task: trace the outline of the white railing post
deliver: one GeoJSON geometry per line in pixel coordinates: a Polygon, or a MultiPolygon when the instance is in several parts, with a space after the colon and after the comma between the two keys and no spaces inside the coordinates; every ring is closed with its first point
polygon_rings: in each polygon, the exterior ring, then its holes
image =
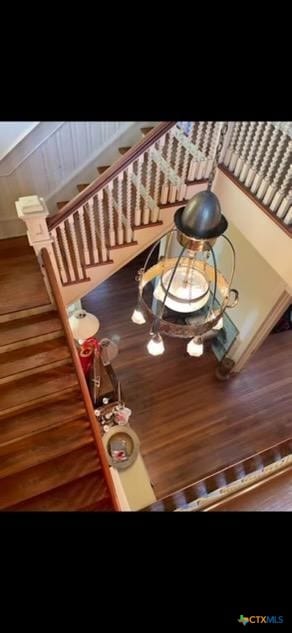
{"type": "Polygon", "coordinates": [[[50,286],[43,268],[40,255],[42,248],[46,248],[49,253],[50,257],[58,283],[60,284],[60,274],[54,252],[53,247],[53,239],[50,235],[46,220],[49,213],[44,199],[36,195],[31,196],[21,197],[15,202],[18,217],[23,220],[26,226],[29,244],[33,247],[41,268],[49,295],[52,303],[54,303],[51,292],[50,286]]]}

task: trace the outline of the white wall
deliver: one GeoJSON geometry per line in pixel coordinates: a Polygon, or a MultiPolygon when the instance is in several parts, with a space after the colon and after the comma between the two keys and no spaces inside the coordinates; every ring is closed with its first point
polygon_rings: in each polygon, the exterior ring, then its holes
{"type": "Polygon", "coordinates": [[[228,220],[232,222],[242,234],[274,270],[284,281],[288,290],[292,295],[292,238],[288,235],[263,212],[252,199],[251,199],[233,182],[218,169],[214,183],[214,191],[220,200],[222,211],[228,220]]]}
{"type": "Polygon", "coordinates": [[[12,150],[14,146],[15,146],[40,122],[15,122],[11,121],[1,122],[0,120],[0,160],[2,160],[6,154],[12,150]]]}
{"type": "MultiPolygon", "coordinates": [[[[273,306],[278,300],[286,286],[285,282],[281,278],[234,225],[230,221],[226,235],[232,242],[236,252],[236,269],[232,286],[239,291],[239,302],[236,307],[227,311],[230,317],[239,330],[239,335],[228,354],[235,362],[237,361],[263,323],[273,306]]],[[[231,260],[230,249],[222,237],[216,244],[215,248],[218,266],[222,273],[229,278],[231,260]]]]}
{"type": "MultiPolygon", "coordinates": [[[[10,237],[25,234],[25,227],[23,222],[17,218],[15,202],[19,197],[36,194],[42,197],[47,201],[52,200],[54,195],[58,200],[62,200],[62,189],[75,177],[80,182],[85,182],[77,176],[91,163],[91,179],[97,178],[96,165],[102,164],[97,158],[110,146],[118,143],[118,139],[138,124],[131,122],[41,122],[0,161],[0,238],[10,237]]],[[[73,182],[69,199],[77,193],[73,182]]]]}

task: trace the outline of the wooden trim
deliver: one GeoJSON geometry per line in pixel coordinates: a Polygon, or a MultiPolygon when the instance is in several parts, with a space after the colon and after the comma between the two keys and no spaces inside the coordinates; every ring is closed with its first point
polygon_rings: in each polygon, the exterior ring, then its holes
{"type": "Polygon", "coordinates": [[[253,203],[257,205],[259,209],[265,213],[269,218],[291,238],[292,238],[292,226],[290,228],[283,223],[280,218],[279,218],[266,206],[254,196],[249,189],[236,178],[225,166],[221,164],[217,167],[241,190],[242,190],[244,194],[251,199],[253,203]]]}
{"type": "MultiPolygon", "coordinates": [[[[189,503],[200,497],[194,493],[194,489],[200,484],[207,483],[221,474],[225,474],[228,478],[228,473],[238,466],[246,464],[259,456],[263,456],[276,449],[281,451],[281,447],[284,447],[292,442],[292,436],[282,441],[272,445],[267,448],[252,455],[244,459],[234,463],[224,468],[209,474],[186,487],[167,496],[145,508],[141,511],[155,511],[155,510],[172,511],[182,506],[174,498],[180,495],[185,498],[185,502],[189,503]]],[[[224,502],[228,495],[225,495],[221,500],[212,501],[217,504],[224,502]]],[[[243,489],[246,491],[257,483],[256,482],[243,489]]],[[[267,473],[267,477],[262,480],[265,481],[274,474],[267,473]]],[[[243,492],[241,491],[229,493],[235,496],[243,492]]],[[[228,480],[229,483],[236,482],[234,478],[228,480]]],[[[286,466],[285,467],[278,472],[282,472],[286,466]]],[[[210,499],[210,504],[213,503],[210,499]]]]}
{"type": "Polygon", "coordinates": [[[269,481],[273,480],[273,479],[283,475],[283,474],[292,470],[292,465],[289,464],[278,471],[271,473],[267,473],[267,476],[245,488],[242,489],[235,492],[231,492],[220,499],[217,500],[212,503],[201,510],[206,512],[214,510],[218,507],[230,502],[231,501],[261,486],[269,481]]]}
{"type": "Polygon", "coordinates": [[[144,137],[125,154],[105,171],[104,173],[99,176],[85,189],[70,201],[57,213],[47,218],[47,224],[50,230],[57,226],[81,206],[85,204],[88,200],[121,172],[131,163],[135,160],[171,128],[177,122],[174,121],[170,122],[162,122],[153,128],[151,132],[144,137]]]}
{"type": "Polygon", "coordinates": [[[96,419],[85,378],[72,334],[65,307],[47,249],[43,248],[41,251],[41,255],[43,263],[50,285],[55,302],[56,307],[62,324],[77,376],[86,411],[90,422],[92,432],[96,445],[98,456],[100,460],[105,480],[114,505],[115,510],[120,510],[118,498],[113,483],[104,449],[99,427],[96,419]]]}
{"type": "Polygon", "coordinates": [[[107,247],[109,251],[116,250],[127,247],[136,245],[139,243],[136,241],[132,241],[129,243],[118,244],[114,246],[110,246],[108,245],[107,247]]]}
{"type": "Polygon", "coordinates": [[[154,227],[158,226],[163,225],[163,222],[161,221],[156,221],[158,222],[154,222],[146,224],[142,224],[138,226],[134,225],[132,229],[136,231],[141,229],[154,227]]]}

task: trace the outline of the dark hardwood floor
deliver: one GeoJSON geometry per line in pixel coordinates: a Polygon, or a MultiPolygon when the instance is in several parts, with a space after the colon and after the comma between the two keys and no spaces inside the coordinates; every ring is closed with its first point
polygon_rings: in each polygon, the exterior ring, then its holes
{"type": "Polygon", "coordinates": [[[197,359],[189,357],[186,352],[186,341],[177,339],[165,338],[165,355],[156,358],[149,355],[146,349],[149,325],[137,326],[131,322],[130,317],[136,302],[137,292],[136,272],[144,262],[146,255],[142,255],[114,275],[84,298],[83,305],[85,309],[97,315],[101,324],[99,336],[113,338],[119,345],[120,353],[113,365],[121,381],[127,404],[133,411],[131,422],[141,441],[142,453],[158,498],[190,484],[205,475],[250,455],[292,435],[292,331],[271,335],[244,371],[227,382],[219,382],[215,377],[216,360],[211,351],[197,359]]]}

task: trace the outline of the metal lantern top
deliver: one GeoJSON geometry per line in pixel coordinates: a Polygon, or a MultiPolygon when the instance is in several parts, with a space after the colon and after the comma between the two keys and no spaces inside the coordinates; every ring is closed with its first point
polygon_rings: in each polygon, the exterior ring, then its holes
{"type": "Polygon", "coordinates": [[[221,212],[220,204],[216,195],[211,190],[206,190],[200,192],[193,196],[186,206],[177,210],[175,214],[174,221],[177,229],[187,236],[197,240],[202,240],[211,238],[216,238],[224,233],[228,226],[228,222],[221,212]]]}

